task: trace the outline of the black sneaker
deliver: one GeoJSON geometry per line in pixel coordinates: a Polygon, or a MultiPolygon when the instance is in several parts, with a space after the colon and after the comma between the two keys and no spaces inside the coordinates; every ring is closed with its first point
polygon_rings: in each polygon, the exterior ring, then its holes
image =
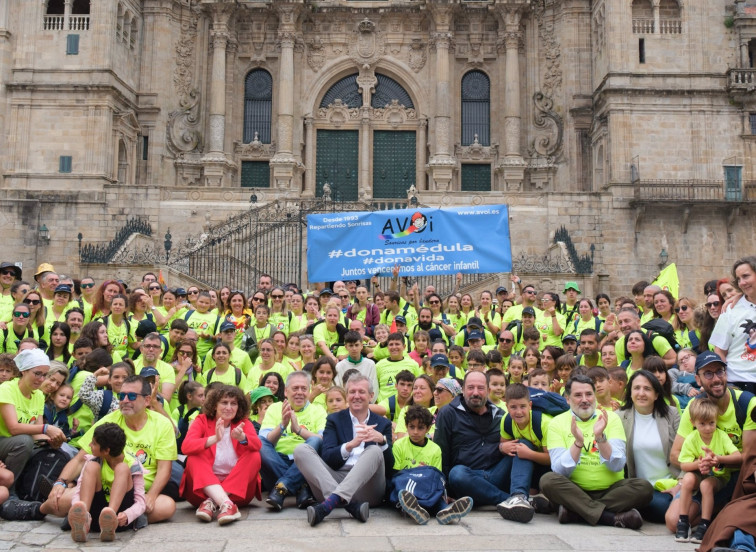
{"type": "Polygon", "coordinates": [[[614,525],[615,527],[632,529],[633,530],[637,530],[641,528],[643,524],[643,520],[641,515],[635,508],[627,511],[618,513],[615,514],[615,520],[614,525]]]}
{"type": "Polygon", "coordinates": [[[307,507],[307,513],[308,523],[313,527],[317,525],[321,522],[327,517],[329,513],[326,508],[323,504],[317,504],[317,505],[307,507]]]}
{"type": "Polygon", "coordinates": [[[530,497],[529,501],[535,512],[539,514],[552,514],[556,512],[556,507],[542,494],[538,494],[530,497]]]}
{"type": "Polygon", "coordinates": [[[689,542],[690,538],[689,537],[690,526],[688,522],[683,520],[678,520],[677,525],[675,536],[675,542],[689,542]]]}
{"type": "Polygon", "coordinates": [[[284,500],[288,494],[288,490],[282,483],[278,483],[270,492],[268,497],[265,502],[272,507],[274,511],[281,511],[283,508],[284,500]]]}
{"type": "Polygon", "coordinates": [[[708,528],[708,523],[700,523],[693,532],[690,538],[690,543],[701,543],[705,535],[708,528]]]}
{"type": "Polygon", "coordinates": [[[304,510],[318,503],[312,494],[308,485],[306,483],[300,487],[300,489],[297,494],[296,501],[297,509],[304,510]]]}
{"type": "Polygon", "coordinates": [[[344,507],[346,511],[350,514],[350,516],[364,523],[368,521],[369,515],[369,504],[366,502],[356,503],[358,502],[353,502],[348,504],[344,507]]]}
{"type": "Polygon", "coordinates": [[[37,501],[26,501],[18,499],[10,498],[3,503],[0,507],[0,517],[7,520],[12,521],[44,520],[45,515],[41,513],[40,508],[42,503],[37,501]]]}

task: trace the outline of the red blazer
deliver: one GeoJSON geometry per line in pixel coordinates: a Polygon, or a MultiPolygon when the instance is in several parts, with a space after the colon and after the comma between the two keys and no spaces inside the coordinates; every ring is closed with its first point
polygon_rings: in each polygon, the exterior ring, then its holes
{"type": "MultiPolygon", "coordinates": [[[[206,449],[205,445],[207,438],[215,434],[215,430],[216,420],[211,420],[204,414],[200,414],[191,424],[182,445],[182,452],[188,456],[196,455],[201,456],[206,456],[202,459],[207,461],[212,465],[216,452],[216,444],[206,449]]],[[[261,442],[255,430],[252,422],[248,419],[244,420],[244,430],[248,443],[243,446],[239,441],[232,439],[237,456],[241,457],[244,454],[250,452],[258,452],[261,448],[261,442]]],[[[238,426],[240,422],[231,424],[232,430],[238,426]]]]}

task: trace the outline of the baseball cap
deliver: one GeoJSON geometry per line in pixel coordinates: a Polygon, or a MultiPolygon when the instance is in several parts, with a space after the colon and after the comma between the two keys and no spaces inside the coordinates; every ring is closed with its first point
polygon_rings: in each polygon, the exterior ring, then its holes
{"type": "Polygon", "coordinates": [[[451,366],[448,360],[447,355],[440,353],[431,356],[431,367],[444,366],[448,368],[451,366]]]}
{"type": "Polygon", "coordinates": [[[501,293],[508,293],[508,292],[507,288],[503,286],[500,286],[496,288],[495,294],[497,295],[501,293]]]}
{"type": "Polygon", "coordinates": [[[483,324],[482,320],[478,317],[472,317],[468,320],[467,325],[468,327],[472,326],[476,326],[482,329],[483,325],[483,324]]]}
{"type": "Polygon", "coordinates": [[[319,296],[326,295],[333,295],[333,291],[329,288],[325,288],[319,292],[319,296]]]}
{"type": "Polygon", "coordinates": [[[71,288],[69,285],[65,284],[61,284],[57,285],[54,291],[54,293],[66,293],[71,294],[72,292],[71,288]]]}
{"type": "Polygon", "coordinates": [[[524,307],[522,311],[522,315],[530,315],[535,317],[536,315],[534,308],[527,306],[529,307],[524,307]]]}
{"type": "Polygon", "coordinates": [[[482,340],[485,338],[483,333],[479,331],[471,331],[468,337],[468,341],[471,340],[482,340]]]}
{"type": "Polygon", "coordinates": [[[720,356],[714,352],[710,351],[706,351],[696,357],[695,368],[695,372],[698,373],[702,369],[707,366],[714,363],[720,363],[725,369],[727,365],[726,362],[722,360],[720,356]]]}
{"type": "Polygon", "coordinates": [[[155,377],[159,376],[159,374],[155,367],[148,366],[147,367],[143,367],[140,372],[139,375],[145,378],[151,377],[155,377]]]}
{"type": "Polygon", "coordinates": [[[143,338],[149,334],[157,331],[157,326],[151,319],[145,318],[139,322],[135,332],[136,337],[143,338]]]}
{"type": "Polygon", "coordinates": [[[268,387],[261,386],[254,389],[250,394],[250,402],[253,404],[262,398],[269,396],[273,397],[275,403],[277,400],[277,398],[268,387]]]}
{"type": "Polygon", "coordinates": [[[569,334],[564,337],[563,336],[562,342],[568,341],[571,340],[577,342],[578,342],[578,340],[576,336],[572,334],[569,334]]]}
{"type": "Polygon", "coordinates": [[[397,323],[401,323],[406,325],[406,319],[405,317],[401,315],[397,315],[396,317],[395,315],[394,321],[397,323]]]}
{"type": "Polygon", "coordinates": [[[179,287],[175,289],[175,295],[178,296],[188,296],[188,293],[186,289],[184,288],[179,287]]]}
{"type": "Polygon", "coordinates": [[[565,292],[570,289],[572,289],[579,293],[581,293],[580,289],[576,281],[569,281],[565,283],[565,287],[564,290],[565,292]]]}
{"type": "Polygon", "coordinates": [[[231,330],[236,330],[236,326],[231,322],[227,320],[221,324],[220,328],[220,332],[223,332],[231,330]]]}

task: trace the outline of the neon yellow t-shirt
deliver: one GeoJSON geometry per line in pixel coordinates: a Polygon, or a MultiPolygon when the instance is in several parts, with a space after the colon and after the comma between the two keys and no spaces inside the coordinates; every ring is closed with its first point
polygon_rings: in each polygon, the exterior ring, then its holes
{"type": "Polygon", "coordinates": [[[260,379],[262,375],[272,372],[279,373],[285,382],[288,375],[293,371],[289,365],[276,362],[271,368],[263,371],[261,363],[257,362],[250,370],[247,376],[244,391],[247,393],[260,386],[260,379]]]}
{"type": "Polygon", "coordinates": [[[394,361],[389,358],[385,358],[376,364],[376,373],[379,385],[377,402],[383,401],[392,395],[396,394],[395,379],[397,374],[403,370],[408,370],[417,377],[422,373],[418,364],[408,356],[405,355],[401,360],[394,361]]]}
{"type": "Polygon", "coordinates": [[[326,343],[329,348],[338,342],[339,338],[337,330],[329,331],[325,323],[322,323],[315,327],[313,333],[313,337],[317,348],[316,355],[322,355],[324,352],[319,344],[321,341],[326,343]]]}
{"type": "Polygon", "coordinates": [[[290,332],[290,316],[293,320],[294,315],[287,312],[286,314],[279,312],[271,313],[269,317],[268,322],[274,326],[277,331],[282,331],[288,336],[290,332]]]}
{"type": "MultiPolygon", "coordinates": [[[[698,430],[694,430],[686,437],[681,449],[678,462],[683,463],[693,462],[706,454],[702,447],[706,447],[718,456],[724,456],[738,452],[737,448],[732,442],[728,435],[724,431],[717,429],[712,436],[710,444],[706,445],[702,439],[698,430]]],[[[725,483],[729,480],[733,470],[725,467],[714,467],[711,472],[711,475],[722,479],[725,483]]]]}
{"type": "MultiPolygon", "coordinates": [[[[114,479],[114,471],[104,459],[95,459],[94,461],[100,460],[101,468],[101,477],[102,489],[105,494],[106,500],[110,501],[110,493],[114,479]]],[[[141,465],[132,454],[124,454],[124,462],[129,466],[131,474],[143,472],[141,465]]]]}
{"type": "MultiPolygon", "coordinates": [[[[570,476],[570,480],[586,491],[603,490],[625,477],[623,471],[613,472],[606,465],[601,463],[599,450],[593,432],[593,428],[596,422],[595,416],[585,422],[576,418],[578,428],[582,431],[584,438],[584,446],[581,451],[579,461],[570,476]]],[[[549,425],[546,440],[548,450],[559,449],[569,449],[575,441],[571,431],[571,424],[574,416],[572,411],[568,411],[553,418],[549,425]]],[[[608,412],[608,422],[603,434],[608,440],[617,439],[626,440],[624,430],[619,417],[612,412],[608,412]]]]}
{"type": "Polygon", "coordinates": [[[561,337],[567,334],[565,317],[559,313],[556,313],[557,322],[564,332],[558,336],[554,333],[553,326],[553,318],[544,313],[541,317],[537,318],[535,322],[535,326],[541,334],[541,337],[539,345],[539,350],[543,350],[547,346],[551,346],[562,347],[561,337]]]}
{"type": "MultiPolygon", "coordinates": [[[[322,407],[318,405],[309,403],[302,410],[295,412],[299,425],[309,431],[316,433],[322,433],[325,427],[327,415],[326,410],[322,407]]],[[[300,444],[304,443],[304,439],[291,431],[291,425],[289,424],[278,440],[275,446],[277,453],[288,455],[293,455],[294,449],[300,444]]],[[[272,429],[282,423],[282,411],[283,403],[280,402],[271,404],[266,412],[261,428],[261,432],[266,429],[272,429]]]]}
{"type": "MultiPolygon", "coordinates": [[[[410,405],[406,405],[406,406],[402,408],[397,417],[396,423],[396,427],[393,433],[407,433],[407,431],[405,415],[410,405]]],[[[435,421],[435,415],[437,408],[436,406],[432,406],[428,408],[428,409],[433,416],[435,421]]],[[[432,434],[435,432],[435,423],[433,423],[429,429],[427,433],[432,434]]]]}
{"type": "MultiPolygon", "coordinates": [[[[35,424],[42,419],[44,411],[44,394],[39,390],[32,391],[30,398],[27,399],[22,393],[19,386],[19,379],[13,379],[0,384],[0,404],[12,404],[15,408],[18,423],[29,424],[35,424]]],[[[5,437],[10,437],[12,436],[2,416],[0,416],[0,436],[5,437]]],[[[40,424],[40,434],[43,427],[40,424]]]]}
{"type": "MultiPolygon", "coordinates": [[[[654,348],[659,356],[663,357],[671,348],[667,339],[659,335],[653,337],[652,343],[654,348]]],[[[618,340],[615,345],[615,349],[618,364],[619,364],[626,359],[625,354],[625,336],[623,335],[618,340]]]]}
{"type": "MultiPolygon", "coordinates": [[[[742,431],[756,430],[756,423],[752,419],[752,412],[756,403],[756,399],[751,399],[748,406],[743,429],[741,429],[737,422],[735,406],[731,396],[727,409],[724,414],[719,415],[717,419],[717,428],[725,432],[729,437],[738,450],[742,451],[742,431]]],[[[682,414],[677,434],[685,438],[695,430],[690,420],[690,414],[688,409],[685,409],[682,414]]],[[[739,390],[734,390],[736,400],[743,392],[739,390]]]]}
{"type": "Polygon", "coordinates": [[[102,424],[110,422],[116,424],[124,430],[126,437],[125,453],[135,456],[144,470],[145,490],[149,491],[155,477],[159,460],[168,460],[172,461],[177,459],[177,451],[176,438],[173,426],[167,418],[151,410],[146,410],[147,420],[143,428],[139,431],[135,431],[129,428],[121,411],[117,410],[105,416],[92,426],[79,441],[81,448],[88,454],[92,454],[90,445],[95,428],[102,424]]]}
{"type": "MultiPolygon", "coordinates": [[[[190,329],[194,329],[198,335],[207,334],[214,336],[218,333],[219,319],[218,315],[211,312],[201,313],[195,310],[186,314],[184,317],[190,329]]],[[[197,345],[197,350],[199,357],[204,358],[207,353],[211,350],[215,343],[214,338],[199,338],[197,345]]]]}
{"type": "Polygon", "coordinates": [[[108,317],[107,329],[108,339],[113,348],[111,356],[115,358],[122,358],[128,354],[128,346],[131,341],[129,326],[124,318],[119,326],[111,318],[108,317]]]}
{"type": "MultiPolygon", "coordinates": [[[[230,364],[240,369],[246,377],[253,365],[248,353],[241,349],[234,347],[230,354],[229,360],[230,364]]],[[[202,372],[207,373],[210,369],[214,368],[216,364],[211,355],[206,355],[202,368],[202,372]]]]}
{"type": "Polygon", "coordinates": [[[442,455],[441,448],[434,441],[426,438],[425,444],[421,446],[415,444],[410,440],[409,436],[405,436],[393,443],[392,449],[394,460],[394,470],[410,469],[419,466],[431,466],[441,470],[442,468],[442,455]]]}
{"type": "Polygon", "coordinates": [[[548,434],[548,428],[553,418],[549,415],[543,414],[541,416],[540,428],[543,439],[538,438],[533,427],[533,416],[531,411],[528,422],[528,425],[524,428],[520,429],[514,419],[512,419],[512,436],[505,429],[505,420],[508,415],[502,416],[501,429],[500,434],[503,439],[512,440],[526,439],[534,445],[542,450],[546,442],[548,434]]]}

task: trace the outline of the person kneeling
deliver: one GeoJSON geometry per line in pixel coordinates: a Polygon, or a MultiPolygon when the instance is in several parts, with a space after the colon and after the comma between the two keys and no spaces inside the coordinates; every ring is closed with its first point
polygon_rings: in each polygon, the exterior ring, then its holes
{"type": "MultiPolygon", "coordinates": [[[[116,423],[106,423],[95,428],[91,444],[92,454],[86,456],[86,463],[79,476],[68,518],[71,528],[72,539],[76,542],[87,542],[88,532],[100,530],[100,541],[114,541],[116,531],[122,531],[132,527],[135,520],[145,512],[144,480],[142,467],[136,457],[124,453],[126,438],[125,432],[116,423]]],[[[66,485],[61,482],[55,485],[66,485]]]]}
{"type": "Polygon", "coordinates": [[[464,497],[447,504],[445,489],[445,479],[441,471],[442,463],[442,455],[440,447],[428,438],[427,434],[433,423],[433,417],[429,410],[420,405],[412,405],[407,410],[405,416],[407,435],[395,442],[393,447],[394,459],[394,469],[398,471],[392,479],[391,501],[395,503],[418,524],[423,525],[427,523],[433,513],[440,524],[446,525],[457,521],[469,513],[473,505],[472,497],[464,497]]]}

